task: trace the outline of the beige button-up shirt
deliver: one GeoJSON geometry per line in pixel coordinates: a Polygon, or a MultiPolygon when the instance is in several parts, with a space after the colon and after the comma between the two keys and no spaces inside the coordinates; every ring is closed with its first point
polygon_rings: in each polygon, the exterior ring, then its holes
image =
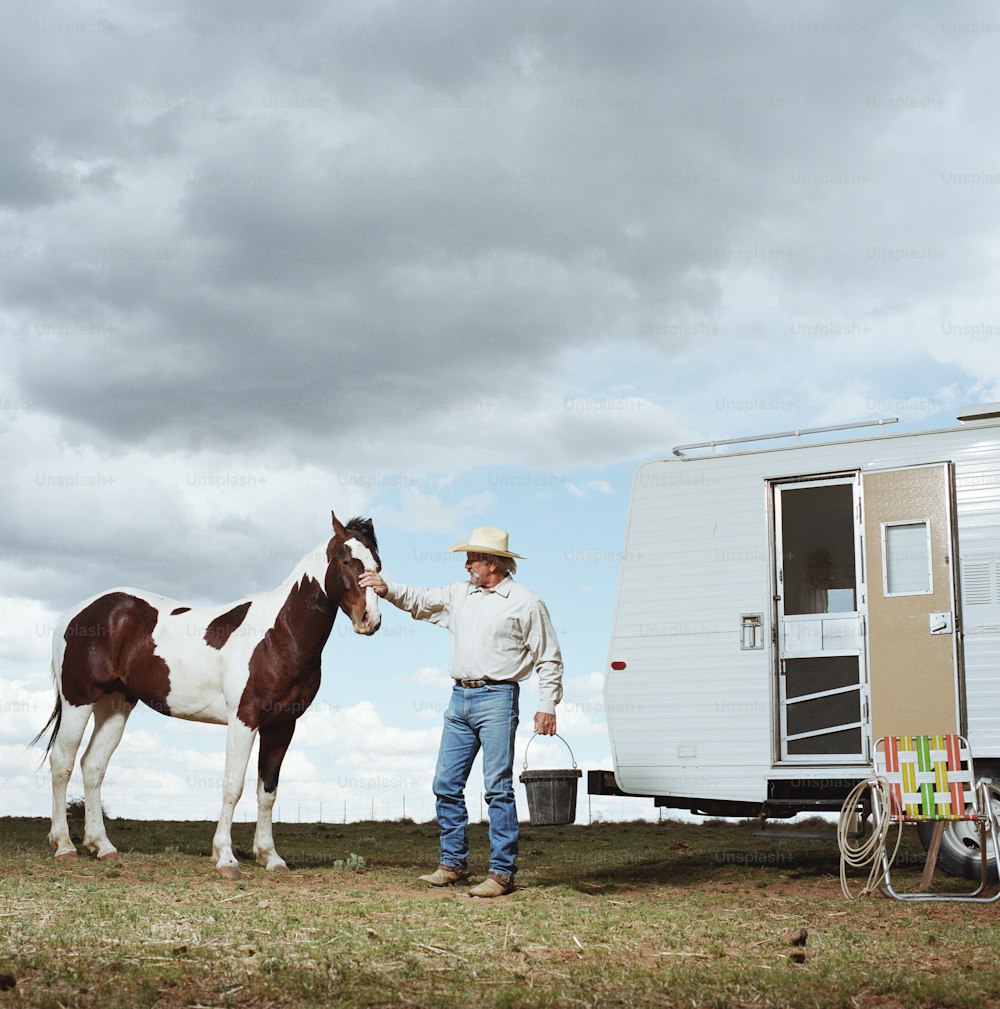
{"type": "Polygon", "coordinates": [[[521,681],[529,678],[534,668],[539,676],[539,712],[554,714],[562,695],[563,664],[557,638],[546,605],[536,593],[508,576],[491,590],[459,581],[440,588],[420,588],[389,582],[386,599],[413,617],[443,626],[450,631],[451,647],[450,673],[456,679],[488,679],[502,681],[521,681]]]}

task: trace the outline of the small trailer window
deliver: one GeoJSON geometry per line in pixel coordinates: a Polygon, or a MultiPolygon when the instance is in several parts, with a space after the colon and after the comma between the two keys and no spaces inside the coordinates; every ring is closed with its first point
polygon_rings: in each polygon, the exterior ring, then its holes
{"type": "Polygon", "coordinates": [[[850,479],[837,482],[789,485],[780,488],[780,522],[782,601],[784,616],[856,612],[856,555],[854,520],[854,487],[850,479]]]}
{"type": "Polygon", "coordinates": [[[883,584],[884,596],[901,596],[933,593],[931,568],[930,525],[929,519],[920,521],[888,522],[882,524],[883,584]]]}

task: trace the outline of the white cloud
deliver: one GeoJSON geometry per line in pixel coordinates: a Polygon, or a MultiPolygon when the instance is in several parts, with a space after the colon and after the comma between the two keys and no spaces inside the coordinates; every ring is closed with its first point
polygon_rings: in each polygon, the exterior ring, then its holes
{"type": "Polygon", "coordinates": [[[425,492],[415,487],[406,487],[402,494],[402,502],[399,508],[385,507],[379,510],[381,522],[390,523],[408,532],[437,532],[453,536],[467,535],[472,517],[488,509],[493,501],[492,495],[484,493],[465,497],[451,504],[437,495],[425,492]]]}
{"type": "Polygon", "coordinates": [[[58,614],[40,600],[10,596],[0,598],[0,660],[21,663],[29,663],[47,672],[51,659],[51,636],[58,614]]]}
{"type": "Polygon", "coordinates": [[[310,709],[300,719],[296,733],[296,741],[302,745],[320,747],[329,752],[329,759],[337,762],[343,761],[353,766],[363,766],[375,754],[397,761],[426,753],[429,745],[434,743],[438,733],[432,730],[404,730],[384,723],[374,704],[368,700],[344,709],[327,707],[310,709]]]}
{"type": "MultiPolygon", "coordinates": [[[[0,741],[18,742],[26,746],[37,733],[41,731],[53,709],[55,697],[54,688],[42,689],[26,685],[24,681],[11,678],[0,678],[2,693],[0,697],[0,741]]],[[[39,749],[36,759],[42,755],[39,749]]]]}
{"type": "Polygon", "coordinates": [[[451,685],[452,679],[446,669],[435,666],[424,666],[411,673],[397,677],[398,681],[409,682],[436,687],[446,687],[451,685]]]}

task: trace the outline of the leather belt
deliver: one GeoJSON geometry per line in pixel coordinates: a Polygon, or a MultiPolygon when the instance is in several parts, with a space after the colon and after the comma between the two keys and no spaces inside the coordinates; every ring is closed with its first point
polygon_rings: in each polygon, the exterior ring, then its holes
{"type": "Polygon", "coordinates": [[[456,685],[466,688],[479,688],[488,685],[493,684],[495,681],[484,679],[456,679],[455,681],[456,685]]]}

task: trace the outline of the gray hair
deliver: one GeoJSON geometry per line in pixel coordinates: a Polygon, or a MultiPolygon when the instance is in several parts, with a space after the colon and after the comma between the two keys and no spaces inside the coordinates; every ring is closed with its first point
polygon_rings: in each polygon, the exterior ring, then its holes
{"type": "Polygon", "coordinates": [[[516,560],[514,558],[497,555],[491,555],[491,561],[495,563],[497,568],[507,575],[512,575],[516,572],[517,568],[516,560]]]}

